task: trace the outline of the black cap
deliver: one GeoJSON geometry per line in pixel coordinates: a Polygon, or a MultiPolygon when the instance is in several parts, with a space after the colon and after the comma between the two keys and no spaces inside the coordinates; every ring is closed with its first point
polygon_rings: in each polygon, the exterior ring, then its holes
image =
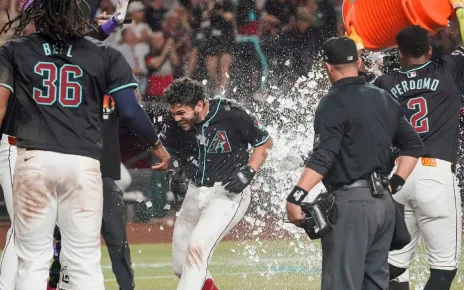
{"type": "Polygon", "coordinates": [[[341,37],[335,37],[331,38],[325,42],[323,47],[324,53],[324,61],[330,64],[336,65],[352,63],[358,60],[358,54],[356,45],[354,41],[347,37],[343,36],[341,37]]]}

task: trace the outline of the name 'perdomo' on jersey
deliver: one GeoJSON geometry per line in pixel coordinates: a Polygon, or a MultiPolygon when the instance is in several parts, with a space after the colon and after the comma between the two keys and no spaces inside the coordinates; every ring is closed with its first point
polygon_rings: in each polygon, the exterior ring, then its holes
{"type": "Polygon", "coordinates": [[[419,89],[428,89],[433,91],[437,91],[436,90],[439,84],[439,80],[430,78],[422,78],[420,79],[415,79],[407,80],[403,81],[392,88],[391,88],[390,92],[397,98],[399,97],[403,94],[411,90],[419,89]]]}

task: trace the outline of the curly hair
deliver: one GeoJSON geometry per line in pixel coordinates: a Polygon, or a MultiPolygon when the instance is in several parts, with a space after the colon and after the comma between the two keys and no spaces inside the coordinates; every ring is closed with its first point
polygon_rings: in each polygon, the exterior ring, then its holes
{"type": "Polygon", "coordinates": [[[172,106],[177,105],[187,106],[193,108],[197,105],[199,101],[205,101],[206,97],[205,87],[199,82],[189,78],[181,78],[174,81],[169,88],[166,89],[163,96],[165,100],[168,104],[172,106]]]}
{"type": "Polygon", "coordinates": [[[396,42],[398,46],[399,51],[405,56],[409,57],[418,58],[427,54],[430,48],[429,40],[427,35],[429,34],[427,30],[417,25],[413,25],[415,26],[410,26],[403,29],[396,35],[396,42]]]}
{"type": "Polygon", "coordinates": [[[66,43],[70,43],[74,38],[86,36],[92,28],[92,26],[85,16],[79,5],[79,3],[89,6],[85,0],[35,0],[28,6],[23,8],[17,17],[11,19],[7,9],[8,22],[0,29],[0,34],[8,32],[17,21],[18,25],[14,29],[13,38],[20,36],[29,23],[33,22],[38,30],[56,42],[66,43]]]}

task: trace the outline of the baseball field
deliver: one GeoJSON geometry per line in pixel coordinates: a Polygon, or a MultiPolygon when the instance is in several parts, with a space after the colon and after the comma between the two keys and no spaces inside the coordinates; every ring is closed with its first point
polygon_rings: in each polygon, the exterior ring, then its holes
{"type": "MultiPolygon", "coordinates": [[[[293,241],[289,239],[269,240],[226,241],[219,244],[211,262],[210,270],[220,290],[295,290],[300,289],[311,290],[320,289],[321,257],[320,243],[303,238],[298,241],[293,241]]],[[[178,280],[172,273],[171,243],[157,243],[155,244],[131,244],[132,260],[136,278],[136,290],[175,290],[178,280]]],[[[412,269],[411,278],[415,289],[423,289],[428,275],[423,247],[421,248],[412,269]]],[[[105,277],[106,289],[113,290],[119,289],[112,271],[106,248],[102,248],[102,265],[105,277]]],[[[461,266],[452,288],[453,290],[464,289],[464,259],[461,257],[461,266]]]]}

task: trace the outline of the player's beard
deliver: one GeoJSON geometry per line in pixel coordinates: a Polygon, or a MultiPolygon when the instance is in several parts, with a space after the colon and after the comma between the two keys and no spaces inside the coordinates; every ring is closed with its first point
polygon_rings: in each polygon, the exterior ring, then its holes
{"type": "Polygon", "coordinates": [[[188,131],[193,128],[193,126],[201,121],[200,117],[200,113],[196,111],[194,111],[193,116],[191,119],[187,120],[185,120],[184,126],[181,125],[184,131],[188,131]],[[185,126],[186,125],[188,126],[185,126]]]}

